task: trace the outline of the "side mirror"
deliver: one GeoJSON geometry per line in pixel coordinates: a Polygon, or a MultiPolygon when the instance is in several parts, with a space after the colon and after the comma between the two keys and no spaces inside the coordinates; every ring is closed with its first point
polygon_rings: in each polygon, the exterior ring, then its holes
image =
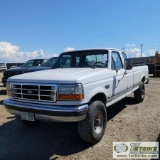
{"type": "Polygon", "coordinates": [[[131,59],[125,59],[124,64],[124,68],[127,70],[131,70],[133,68],[133,64],[131,59]]]}

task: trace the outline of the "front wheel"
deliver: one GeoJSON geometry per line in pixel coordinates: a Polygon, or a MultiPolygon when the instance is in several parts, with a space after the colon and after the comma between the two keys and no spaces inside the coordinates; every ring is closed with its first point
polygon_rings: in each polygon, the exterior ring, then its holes
{"type": "Polygon", "coordinates": [[[141,102],[144,100],[145,94],[145,86],[143,82],[141,82],[138,89],[134,92],[134,97],[136,101],[140,103],[141,102]]]}
{"type": "Polygon", "coordinates": [[[107,117],[106,108],[103,102],[99,101],[95,101],[90,104],[88,113],[87,114],[85,120],[79,122],[78,125],[78,131],[80,136],[83,140],[94,144],[99,142],[102,138],[104,134],[106,126],[107,117]]]}
{"type": "Polygon", "coordinates": [[[146,82],[146,84],[149,84],[149,78],[146,82]]]}

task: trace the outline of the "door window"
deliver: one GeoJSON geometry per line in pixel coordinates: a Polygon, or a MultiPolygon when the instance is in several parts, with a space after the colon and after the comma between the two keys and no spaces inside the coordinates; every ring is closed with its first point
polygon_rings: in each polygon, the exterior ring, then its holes
{"type": "MultiPolygon", "coordinates": [[[[116,65],[115,66],[116,71],[118,69],[122,69],[123,67],[122,61],[120,56],[118,52],[113,51],[112,54],[112,60],[113,58],[111,65],[112,66],[116,65]]],[[[111,66],[111,68],[112,68],[112,67],[111,66]]]]}
{"type": "Polygon", "coordinates": [[[127,57],[126,53],[122,52],[122,55],[124,59],[127,59],[127,57]]]}

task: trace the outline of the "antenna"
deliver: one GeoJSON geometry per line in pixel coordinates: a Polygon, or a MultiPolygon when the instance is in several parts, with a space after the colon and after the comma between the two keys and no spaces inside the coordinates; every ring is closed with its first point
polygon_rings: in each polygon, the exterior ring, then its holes
{"type": "Polygon", "coordinates": [[[141,58],[142,56],[142,50],[143,44],[139,45],[141,46],[141,58]]]}
{"type": "Polygon", "coordinates": [[[46,38],[45,41],[45,47],[44,51],[46,54],[46,38]]]}
{"type": "Polygon", "coordinates": [[[125,47],[123,45],[122,50],[125,50],[125,47]]]}

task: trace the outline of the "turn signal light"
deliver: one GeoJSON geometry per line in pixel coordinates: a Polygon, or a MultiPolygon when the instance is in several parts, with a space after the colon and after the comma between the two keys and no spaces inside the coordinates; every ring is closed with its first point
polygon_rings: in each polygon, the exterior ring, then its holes
{"type": "Polygon", "coordinates": [[[6,90],[7,95],[10,96],[11,96],[11,90],[6,90]]]}
{"type": "Polygon", "coordinates": [[[58,100],[82,100],[83,98],[83,94],[59,94],[58,96],[58,100]]]}

